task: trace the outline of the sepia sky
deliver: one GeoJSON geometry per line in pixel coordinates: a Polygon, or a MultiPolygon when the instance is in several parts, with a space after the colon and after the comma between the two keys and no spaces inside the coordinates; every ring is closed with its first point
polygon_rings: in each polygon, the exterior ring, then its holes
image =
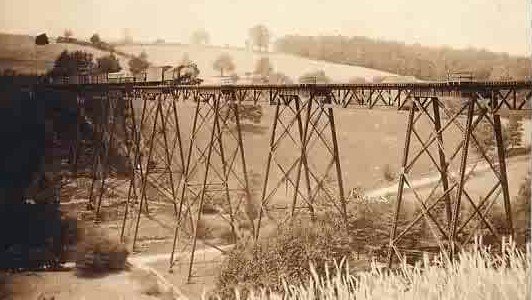
{"type": "Polygon", "coordinates": [[[308,35],[331,34],[354,35],[428,45],[440,45],[445,44],[461,48],[469,46],[520,55],[531,55],[531,0],[316,0],[166,0],[0,0],[0,32],[37,34],[43,32],[53,35],[61,35],[65,28],[71,28],[76,36],[87,37],[96,31],[105,39],[117,39],[123,36],[124,28],[128,28],[136,40],[153,41],[157,38],[173,41],[187,43],[191,32],[197,28],[205,28],[210,34],[212,44],[243,46],[249,27],[259,23],[265,24],[276,38],[286,34],[304,34],[308,35]]]}

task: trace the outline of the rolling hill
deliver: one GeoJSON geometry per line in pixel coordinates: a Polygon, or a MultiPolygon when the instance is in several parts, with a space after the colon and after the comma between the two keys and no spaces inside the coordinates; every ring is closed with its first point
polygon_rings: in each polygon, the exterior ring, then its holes
{"type": "Polygon", "coordinates": [[[289,54],[277,53],[264,54],[248,51],[243,49],[188,45],[171,45],[140,45],[120,46],[116,48],[127,53],[139,54],[144,50],[148,55],[148,59],[155,65],[177,65],[183,58],[185,54],[193,61],[197,63],[201,72],[200,76],[207,81],[218,82],[217,77],[220,73],[213,69],[213,63],[220,54],[225,53],[229,54],[233,59],[235,66],[235,73],[240,76],[244,76],[246,72],[252,72],[255,67],[256,61],[263,56],[268,56],[273,68],[275,72],[281,72],[296,82],[298,77],[308,72],[320,70],[324,70],[326,75],[330,77],[333,82],[347,82],[354,77],[363,77],[368,81],[377,76],[393,76],[393,74],[362,67],[352,66],[308,59],[289,54]]]}
{"type": "MultiPolygon", "coordinates": [[[[14,70],[18,73],[43,73],[52,67],[54,61],[63,50],[74,51],[79,50],[92,53],[95,58],[106,55],[106,52],[90,47],[73,44],[57,44],[53,43],[42,46],[36,46],[34,42],[34,38],[30,36],[20,35],[0,34],[0,70],[4,70],[10,68],[14,70]]],[[[118,57],[123,68],[127,66],[127,59],[122,57],[118,57]]]]}
{"type": "MultiPolygon", "coordinates": [[[[333,82],[347,82],[354,77],[364,77],[368,82],[374,77],[393,76],[393,74],[366,68],[333,63],[323,61],[308,59],[289,54],[277,53],[261,54],[237,48],[228,48],[209,46],[201,46],[178,44],[156,44],[152,45],[126,45],[118,46],[117,50],[137,55],[144,51],[148,54],[148,59],[154,67],[150,72],[152,76],[160,76],[160,70],[155,67],[166,65],[178,65],[186,55],[197,64],[201,72],[200,76],[205,79],[205,83],[219,83],[218,72],[213,69],[213,63],[220,54],[225,53],[229,54],[233,59],[236,74],[244,77],[246,72],[252,72],[258,59],[264,55],[268,55],[274,71],[282,73],[296,81],[298,77],[308,72],[324,70],[326,75],[330,77],[333,82]]],[[[106,52],[90,47],[73,44],[51,44],[43,46],[35,46],[33,37],[21,35],[0,34],[0,70],[10,68],[18,72],[33,73],[41,73],[52,66],[54,60],[63,50],[74,51],[80,50],[92,53],[95,58],[105,55],[106,52]]],[[[121,66],[127,70],[127,59],[119,56],[121,66]]]]}

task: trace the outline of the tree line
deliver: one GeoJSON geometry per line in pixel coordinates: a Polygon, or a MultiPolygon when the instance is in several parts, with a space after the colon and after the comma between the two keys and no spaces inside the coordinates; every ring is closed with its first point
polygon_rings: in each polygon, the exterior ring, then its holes
{"type": "Polygon", "coordinates": [[[275,41],[275,47],[277,51],[293,54],[309,58],[337,63],[360,66],[406,76],[412,76],[424,80],[439,80],[446,79],[449,73],[471,73],[476,80],[522,80],[531,76],[531,64],[529,58],[510,55],[506,53],[497,53],[472,48],[460,50],[447,47],[428,47],[417,44],[411,45],[397,42],[377,40],[363,37],[327,36],[307,36],[287,35],[275,41]]]}
{"type": "Polygon", "coordinates": [[[82,75],[99,74],[119,72],[122,69],[118,60],[114,54],[110,54],[105,56],[100,57],[95,60],[91,53],[80,51],[69,52],[65,50],[55,59],[53,68],[50,70],[49,75],[54,76],[67,76],[82,75]]]}

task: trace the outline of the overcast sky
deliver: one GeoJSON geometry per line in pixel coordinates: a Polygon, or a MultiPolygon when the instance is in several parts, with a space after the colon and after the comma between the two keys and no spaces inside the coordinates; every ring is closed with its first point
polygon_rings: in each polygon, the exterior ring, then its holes
{"type": "Polygon", "coordinates": [[[123,36],[126,27],[136,39],[152,41],[160,37],[169,41],[188,42],[190,33],[197,28],[204,28],[210,33],[212,44],[243,46],[249,27],[259,23],[265,24],[276,38],[286,34],[305,34],[309,35],[332,34],[355,35],[429,45],[447,44],[456,47],[474,47],[522,55],[531,55],[531,0],[308,0],[190,0],[161,0],[157,1],[143,0],[0,0],[0,32],[37,34],[45,31],[52,35],[62,34],[65,28],[71,28],[76,36],[86,37],[97,31],[105,39],[115,39],[123,36]]]}

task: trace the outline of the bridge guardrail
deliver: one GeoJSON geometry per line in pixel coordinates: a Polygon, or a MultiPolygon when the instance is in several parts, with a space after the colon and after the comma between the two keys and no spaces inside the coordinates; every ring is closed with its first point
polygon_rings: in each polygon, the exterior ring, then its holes
{"type": "Polygon", "coordinates": [[[130,76],[110,77],[106,74],[100,74],[96,75],[87,75],[65,76],[57,76],[53,77],[48,81],[52,84],[67,85],[73,85],[96,84],[112,84],[135,83],[143,83],[147,82],[146,76],[141,77],[137,76],[130,76]]]}

